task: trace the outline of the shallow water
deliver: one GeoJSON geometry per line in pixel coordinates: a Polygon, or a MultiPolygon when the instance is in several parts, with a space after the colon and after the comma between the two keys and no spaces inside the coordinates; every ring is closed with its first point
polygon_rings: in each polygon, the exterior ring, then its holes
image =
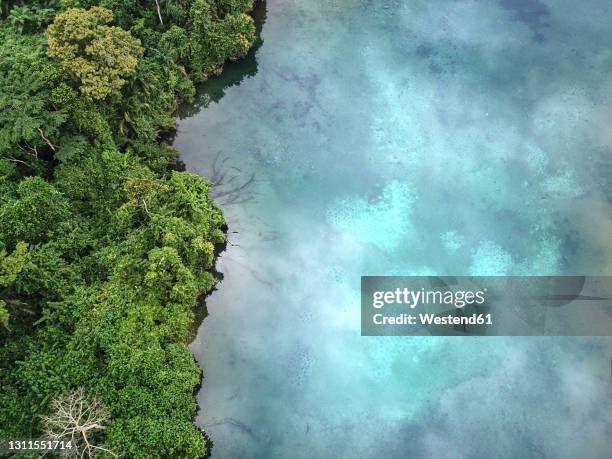
{"type": "Polygon", "coordinates": [[[607,0],[394,1],[336,0],[271,0],[256,13],[265,21],[258,50],[201,90],[197,105],[185,111],[175,143],[187,168],[219,181],[214,191],[225,210],[230,225],[229,246],[217,264],[225,279],[207,301],[209,313],[190,348],[205,371],[197,422],[213,438],[213,458],[386,457],[607,457],[612,436],[611,338],[462,338],[360,337],[360,275],[473,274],[575,274],[612,275],[612,4],[607,0]]]}

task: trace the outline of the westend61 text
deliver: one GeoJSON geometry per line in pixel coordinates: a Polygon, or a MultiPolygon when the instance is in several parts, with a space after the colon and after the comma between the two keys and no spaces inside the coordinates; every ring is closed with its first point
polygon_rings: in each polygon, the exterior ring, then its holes
{"type": "Polygon", "coordinates": [[[375,325],[414,325],[418,324],[423,325],[493,325],[491,314],[474,314],[467,316],[455,316],[450,314],[446,315],[426,314],[419,314],[417,315],[404,313],[394,316],[385,316],[382,314],[378,313],[373,315],[372,320],[375,325]]]}

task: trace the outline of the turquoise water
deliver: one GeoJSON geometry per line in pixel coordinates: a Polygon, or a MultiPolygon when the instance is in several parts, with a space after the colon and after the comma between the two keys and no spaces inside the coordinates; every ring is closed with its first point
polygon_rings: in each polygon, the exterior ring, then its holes
{"type": "Polygon", "coordinates": [[[611,338],[366,338],[360,336],[360,275],[473,274],[612,274],[612,4],[607,0],[394,1],[336,0],[271,0],[256,12],[263,26],[258,50],[203,88],[197,104],[181,119],[175,144],[188,168],[216,180],[214,192],[227,212],[230,244],[217,265],[225,279],[207,300],[209,313],[191,347],[205,373],[197,422],[214,440],[213,458],[536,457],[609,457],[612,434],[611,338]]]}

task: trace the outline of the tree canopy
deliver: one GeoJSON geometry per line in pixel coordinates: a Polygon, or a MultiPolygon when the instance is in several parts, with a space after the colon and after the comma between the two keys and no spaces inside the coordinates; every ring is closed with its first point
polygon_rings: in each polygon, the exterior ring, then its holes
{"type": "Polygon", "coordinates": [[[48,27],[46,35],[48,43],[47,54],[58,59],[62,68],[80,80],[80,91],[94,99],[101,99],[118,90],[128,82],[124,78],[133,74],[143,50],[138,39],[133,38],[129,32],[118,27],[108,25],[113,19],[113,12],[106,8],[95,6],[87,10],[76,8],[70,8],[57,15],[52,24],[48,27]]]}
{"type": "MultiPolygon", "coordinates": [[[[225,240],[225,223],[221,209],[209,196],[211,184],[202,177],[178,170],[176,152],[162,139],[174,126],[177,103],[195,97],[194,83],[220,72],[225,60],[242,58],[254,40],[254,25],[247,13],[252,7],[252,0],[186,0],[178,2],[64,0],[27,2],[4,1],[0,8],[0,259],[0,437],[24,438],[41,436],[45,429],[57,435],[74,398],[103,408],[104,429],[97,429],[80,451],[112,452],[128,458],[193,458],[205,456],[208,447],[205,435],[192,424],[197,408],[193,395],[202,375],[187,347],[195,318],[193,308],[200,297],[215,286],[214,257],[225,240]]],[[[77,433],[88,423],[74,424],[77,433]]]]}

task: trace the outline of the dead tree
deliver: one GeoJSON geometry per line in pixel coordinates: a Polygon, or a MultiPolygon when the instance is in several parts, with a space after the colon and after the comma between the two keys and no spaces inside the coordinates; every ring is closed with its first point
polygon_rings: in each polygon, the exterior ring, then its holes
{"type": "Polygon", "coordinates": [[[98,398],[87,396],[83,388],[79,388],[67,394],[56,397],[51,404],[53,412],[48,416],[42,416],[45,427],[45,433],[50,440],[72,442],[72,450],[64,450],[69,455],[80,458],[93,458],[97,452],[104,452],[117,458],[117,454],[106,448],[92,443],[91,434],[97,430],[103,430],[110,416],[110,412],[98,398]]]}
{"type": "Polygon", "coordinates": [[[252,174],[244,178],[242,170],[234,166],[228,165],[229,157],[221,158],[220,151],[215,158],[211,168],[211,176],[210,178],[212,185],[211,197],[219,201],[222,205],[226,206],[234,204],[240,204],[253,200],[256,193],[251,190],[255,182],[255,176],[252,174]]]}

